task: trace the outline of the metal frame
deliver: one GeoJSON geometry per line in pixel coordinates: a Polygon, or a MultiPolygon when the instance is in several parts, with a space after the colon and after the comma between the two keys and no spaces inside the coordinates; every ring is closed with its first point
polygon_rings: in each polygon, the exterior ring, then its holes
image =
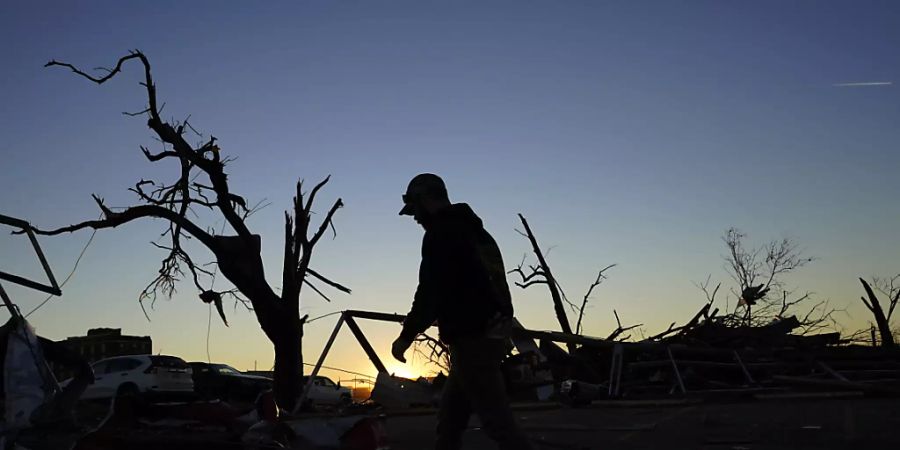
{"type": "MultiPolygon", "coordinates": [[[[38,242],[30,224],[24,220],[0,214],[0,225],[6,225],[19,228],[26,233],[50,283],[49,285],[30,280],[23,277],[0,271],[0,279],[59,297],[62,293],[43,252],[38,242]]],[[[0,299],[8,310],[11,316],[21,318],[20,312],[0,283],[0,299]]]]}
{"type": "Polygon", "coordinates": [[[671,363],[673,370],[676,377],[677,384],[682,394],[686,394],[687,392],[677,363],[672,352],[672,347],[668,346],[666,349],[668,357],[671,363]]]}
{"type": "Polygon", "coordinates": [[[624,347],[621,345],[614,345],[610,368],[610,376],[608,394],[611,397],[617,397],[620,395],[623,367],[624,347]]]}
{"type": "MultiPolygon", "coordinates": [[[[406,315],[356,310],[347,310],[342,312],[305,385],[296,407],[295,412],[299,411],[306,399],[315,377],[323,366],[326,358],[337,336],[344,324],[348,326],[364,351],[379,373],[388,373],[387,369],[357,323],[355,319],[364,319],[385,322],[401,323],[406,319],[406,315]]],[[[611,368],[610,394],[616,396],[621,395],[621,381],[624,363],[623,358],[626,349],[632,349],[670,347],[659,343],[632,343],[608,341],[598,338],[550,331],[530,330],[517,325],[512,330],[514,338],[531,339],[538,339],[561,343],[572,343],[595,348],[609,348],[613,350],[613,364],[611,368]]]]}
{"type": "MultiPolygon", "coordinates": [[[[589,347],[611,349],[612,355],[608,392],[611,397],[622,396],[622,385],[625,365],[624,354],[626,350],[641,350],[654,349],[665,350],[666,356],[662,362],[671,367],[675,376],[673,391],[680,391],[683,395],[688,392],[682,378],[679,364],[673,352],[687,347],[677,344],[616,342],[597,338],[550,331],[531,330],[518,326],[512,329],[514,338],[547,340],[560,343],[573,343],[589,347]]],[[[300,400],[297,404],[297,411],[302,406],[315,378],[318,374],[340,330],[345,323],[379,373],[388,373],[386,367],[357,323],[357,318],[385,322],[401,323],[406,319],[405,315],[356,310],[346,310],[341,313],[329,338],[317,361],[301,394],[300,400]]],[[[734,363],[722,363],[734,366],[739,369],[746,380],[751,384],[755,382],[737,352],[732,350],[708,350],[708,352],[732,357],[734,363]]]]}
{"type": "MultiPolygon", "coordinates": [[[[0,214],[0,225],[6,225],[18,228],[24,231],[27,235],[50,283],[49,285],[30,280],[23,277],[0,271],[0,279],[52,295],[60,296],[62,293],[43,252],[38,242],[30,224],[26,221],[0,214]]],[[[45,383],[54,391],[51,395],[58,393],[60,388],[55,379],[46,360],[42,357],[40,352],[36,352],[25,335],[25,342],[29,347],[40,375],[45,383]]],[[[26,326],[26,321],[3,287],[0,282],[0,298],[19,328],[26,326]]]]}
{"type": "MultiPolygon", "coordinates": [[[[714,391],[698,390],[688,390],[682,375],[682,369],[687,366],[696,365],[733,368],[739,372],[751,389],[760,385],[750,372],[750,367],[759,364],[744,362],[739,351],[732,349],[692,348],[683,344],[669,344],[658,342],[618,342],[577,335],[570,335],[558,332],[525,329],[519,325],[512,328],[513,337],[520,339],[539,339],[562,343],[574,343],[587,347],[608,349],[611,353],[608,393],[611,398],[621,397],[623,393],[623,380],[626,376],[626,368],[632,365],[645,365],[650,364],[661,367],[668,367],[674,374],[670,394],[690,395],[714,391]],[[660,360],[627,363],[624,358],[625,351],[646,350],[662,351],[664,355],[660,360]],[[725,357],[732,361],[679,360],[676,356],[685,356],[685,352],[697,355],[725,357]]],[[[298,403],[298,409],[303,403],[315,377],[323,366],[325,359],[345,322],[379,373],[387,373],[387,369],[357,323],[356,318],[386,322],[403,323],[405,315],[353,310],[347,310],[342,312],[305,386],[298,403]]],[[[857,387],[865,385],[847,380],[843,374],[821,361],[812,361],[811,365],[816,365],[834,380],[815,380],[809,381],[831,386],[848,387],[857,387]]],[[[807,379],[802,379],[795,377],[782,377],[784,382],[807,383],[807,379]]],[[[882,392],[888,392],[895,394],[900,391],[878,388],[882,392]]]]}
{"type": "Polygon", "coordinates": [[[741,370],[745,378],[749,385],[755,385],[757,384],[751,375],[749,371],[743,362],[737,350],[733,351],[735,361],[739,364],[741,370]]]}
{"type": "Polygon", "coordinates": [[[353,310],[346,310],[341,313],[337,322],[304,387],[293,412],[297,413],[305,402],[314,380],[322,366],[342,326],[346,323],[364,351],[379,373],[388,373],[384,364],[356,322],[355,318],[398,323],[402,323],[406,316],[402,315],[353,310]]]}
{"type": "MultiPolygon", "coordinates": [[[[61,290],[43,253],[30,224],[24,220],[7,216],[0,214],[0,224],[20,228],[26,233],[50,283],[49,285],[30,280],[23,277],[0,271],[0,280],[4,280],[46,293],[58,296],[62,294],[61,290]]],[[[4,302],[9,303],[8,298],[4,292],[3,297],[4,302]]]]}

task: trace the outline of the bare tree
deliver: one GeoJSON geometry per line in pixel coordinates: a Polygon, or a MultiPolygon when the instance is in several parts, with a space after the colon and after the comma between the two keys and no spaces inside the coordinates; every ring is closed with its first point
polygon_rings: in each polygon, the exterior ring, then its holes
{"type": "MultiPolygon", "coordinates": [[[[731,291],[738,299],[732,314],[728,317],[736,321],[735,325],[760,325],[785,316],[799,305],[809,303],[812,299],[812,292],[797,294],[785,285],[784,276],[806,265],[815,259],[804,255],[795,240],[788,238],[771,241],[761,246],[753,248],[745,246],[746,234],[735,228],[729,228],[722,238],[729,251],[725,258],[727,271],[737,285],[737,289],[731,291]]],[[[822,301],[814,304],[805,314],[800,324],[812,331],[817,326],[829,321],[833,310],[828,307],[827,302],[822,301]]]]}
{"type": "Polygon", "coordinates": [[[148,104],[145,109],[126,115],[147,117],[147,124],[162,144],[162,150],[155,154],[142,145],[141,150],[150,162],[174,161],[179,165],[179,177],[171,184],[142,179],[129,189],[137,195],[140,204],[115,211],[98,196],[92,196],[102,212],[102,218],[50,230],[34,229],[37,233],[49,235],[72,232],[86,228],[100,229],[111,228],[144,218],[162,219],[168,223],[163,237],[168,242],[156,245],[167,253],[156,276],[141,293],[140,301],[153,300],[159,294],[170,297],[175,291],[177,282],[185,275],[191,280],[202,301],[215,304],[224,321],[223,296],[231,295],[253,311],[261,328],[273,345],[275,354],[274,387],[276,400],[282,409],[293,410],[301,390],[303,326],[307,317],[300,317],[300,292],[304,284],[325,297],[308,277],[344,292],[351,291],[310,268],[313,249],[330,227],[333,231],[332,219],[337,210],[343,206],[341,199],[337,199],[310,235],[311,219],[315,198],[330,178],[326,178],[306,193],[302,181],[297,183],[292,211],[285,212],[284,247],[281,294],[277,295],[265,278],[260,250],[260,237],[249,230],[244,220],[256,210],[243,197],[231,191],[225,168],[230,159],[222,156],[214,136],[194,146],[187,142],[186,133],[195,131],[188,121],[163,121],[149,61],[143,53],[135,50],[120,58],[113,69],[103,69],[106,75],[94,77],[67,63],[51,61],[45,67],[56,66],[70,68],[75,74],[101,85],[121,72],[123,64],[136,59],[143,65],[143,86],[146,90],[148,104]],[[187,239],[196,239],[211,252],[220,272],[235,286],[232,290],[218,291],[211,289],[211,272],[196,262],[183,245],[187,239]],[[217,234],[198,225],[192,219],[196,207],[221,215],[233,234],[217,234]]]}
{"type": "Polygon", "coordinates": [[[895,344],[890,322],[894,311],[900,298],[900,274],[886,279],[873,278],[872,283],[877,291],[888,297],[887,313],[882,305],[872,287],[865,279],[859,278],[865,290],[867,297],[861,297],[861,300],[873,315],[879,333],[881,338],[881,345],[887,347],[894,346],[895,344]]]}

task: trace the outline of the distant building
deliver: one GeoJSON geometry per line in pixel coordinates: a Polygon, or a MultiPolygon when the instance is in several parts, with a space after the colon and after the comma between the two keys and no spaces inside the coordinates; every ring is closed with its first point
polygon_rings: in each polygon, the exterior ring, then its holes
{"type": "MultiPolygon", "coordinates": [[[[86,336],[68,337],[60,343],[83,356],[88,362],[92,363],[102,359],[117,356],[152,354],[152,339],[148,336],[135,336],[123,335],[120,328],[96,328],[89,329],[86,336]]],[[[54,372],[58,379],[68,378],[71,374],[66,369],[54,367],[54,372]]]]}
{"type": "Polygon", "coordinates": [[[152,339],[148,336],[133,336],[123,335],[120,328],[95,328],[89,329],[86,336],[67,337],[62,343],[69,348],[79,353],[91,362],[110,357],[130,355],[152,354],[152,339]]]}

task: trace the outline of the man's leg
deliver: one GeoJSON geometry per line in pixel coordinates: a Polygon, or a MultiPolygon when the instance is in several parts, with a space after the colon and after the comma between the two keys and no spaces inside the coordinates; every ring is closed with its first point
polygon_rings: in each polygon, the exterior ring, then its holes
{"type": "Polygon", "coordinates": [[[462,389],[455,369],[452,368],[444,386],[438,416],[436,446],[436,450],[460,450],[463,433],[467,427],[471,413],[469,401],[462,389]]]}
{"type": "Polygon", "coordinates": [[[510,405],[500,367],[500,361],[504,353],[504,342],[497,339],[479,339],[451,348],[452,356],[457,356],[456,363],[453,369],[462,388],[471,405],[471,409],[479,416],[484,430],[498,445],[501,450],[533,450],[532,444],[516,424],[510,405]]]}

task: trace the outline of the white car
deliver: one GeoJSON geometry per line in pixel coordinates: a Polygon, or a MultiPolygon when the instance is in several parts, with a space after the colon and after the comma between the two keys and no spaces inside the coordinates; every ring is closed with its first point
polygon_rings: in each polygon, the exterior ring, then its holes
{"type": "Polygon", "coordinates": [[[163,355],[131,355],[104,359],[92,364],[95,380],[93,384],[89,385],[81,397],[84,400],[110,398],[120,395],[137,395],[156,396],[160,395],[185,396],[190,396],[194,390],[190,366],[181,358],[163,355]]]}
{"type": "MultiPolygon", "coordinates": [[[[326,405],[345,405],[351,403],[352,399],[350,389],[335,383],[329,378],[322,376],[316,376],[313,381],[310,391],[307,396],[307,400],[313,404],[326,405]]],[[[303,387],[307,384],[309,377],[305,375],[302,379],[303,387]]]]}

